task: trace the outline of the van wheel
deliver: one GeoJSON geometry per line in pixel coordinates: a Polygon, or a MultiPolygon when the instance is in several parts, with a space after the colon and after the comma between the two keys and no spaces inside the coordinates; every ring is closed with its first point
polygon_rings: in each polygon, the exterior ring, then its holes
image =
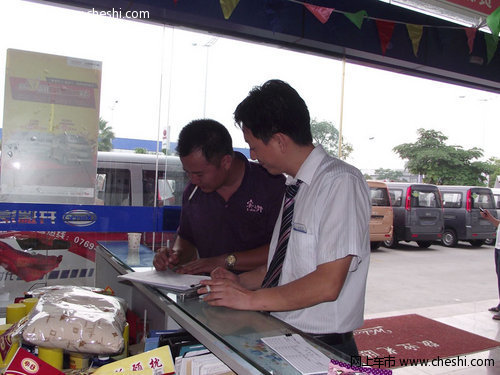
{"type": "Polygon", "coordinates": [[[487,245],[494,245],[496,241],[494,238],[490,238],[488,239],[487,239],[483,242],[487,245]]]}
{"type": "Polygon", "coordinates": [[[384,246],[388,248],[397,248],[398,244],[398,241],[394,239],[394,236],[393,238],[389,240],[385,240],[384,242],[384,246]]]}
{"type": "Polygon", "coordinates": [[[444,246],[449,247],[455,247],[458,241],[456,233],[451,229],[445,229],[443,233],[442,238],[441,240],[444,246]]]}
{"type": "Polygon", "coordinates": [[[431,246],[432,245],[432,241],[417,241],[417,243],[420,249],[421,248],[427,248],[431,246]]]}
{"type": "Polygon", "coordinates": [[[381,242],[379,241],[372,241],[374,242],[370,242],[370,246],[371,250],[375,250],[379,248],[381,244],[381,242]]]}
{"type": "Polygon", "coordinates": [[[472,240],[468,242],[474,247],[480,247],[484,244],[484,240],[472,240]]]}

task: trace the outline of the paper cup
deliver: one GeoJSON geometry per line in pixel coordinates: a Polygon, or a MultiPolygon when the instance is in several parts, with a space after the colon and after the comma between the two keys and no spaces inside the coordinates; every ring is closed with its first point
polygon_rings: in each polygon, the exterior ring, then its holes
{"type": "Polygon", "coordinates": [[[38,302],[38,298],[27,298],[23,299],[22,303],[26,305],[26,314],[29,314],[31,310],[35,307],[38,302]]]}
{"type": "Polygon", "coordinates": [[[140,263],[139,248],[140,247],[141,233],[128,233],[128,251],[127,264],[130,265],[139,265],[140,263]]]}

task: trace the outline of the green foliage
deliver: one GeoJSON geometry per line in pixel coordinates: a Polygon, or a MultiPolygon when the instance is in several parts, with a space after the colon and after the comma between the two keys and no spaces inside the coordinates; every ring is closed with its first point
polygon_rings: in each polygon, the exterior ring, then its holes
{"type": "Polygon", "coordinates": [[[375,174],[379,180],[396,181],[394,182],[401,181],[402,181],[403,173],[404,172],[400,171],[389,169],[380,168],[375,170],[375,174]]]}
{"type": "Polygon", "coordinates": [[[148,153],[147,149],[140,147],[136,148],[135,147],[134,153],[139,154],[146,154],[148,153]]]}
{"type": "Polygon", "coordinates": [[[493,157],[488,160],[489,165],[490,163],[491,171],[489,181],[489,187],[494,187],[496,181],[498,176],[500,176],[500,159],[493,157]]]}
{"type": "Polygon", "coordinates": [[[111,126],[107,126],[108,122],[100,118],[99,120],[98,143],[98,150],[101,151],[111,151],[113,148],[112,144],[112,140],[116,137],[114,133],[111,126]]]}
{"type": "Polygon", "coordinates": [[[454,146],[446,145],[445,142],[448,138],[443,133],[433,130],[426,130],[421,128],[417,130],[419,137],[415,143],[407,143],[396,146],[392,149],[403,159],[408,159],[406,166],[411,173],[422,175],[424,182],[434,184],[459,185],[484,185],[488,175],[492,169],[490,163],[473,160],[483,157],[483,150],[475,147],[469,150],[465,150],[460,146],[454,146]]]}
{"type": "MultiPolygon", "coordinates": [[[[338,156],[339,135],[339,131],[335,127],[333,123],[328,121],[318,121],[314,118],[311,122],[311,129],[313,140],[314,145],[322,145],[326,152],[333,156],[338,156]]],[[[345,160],[353,151],[352,145],[343,141],[342,142],[342,152],[341,159],[345,160]]]]}

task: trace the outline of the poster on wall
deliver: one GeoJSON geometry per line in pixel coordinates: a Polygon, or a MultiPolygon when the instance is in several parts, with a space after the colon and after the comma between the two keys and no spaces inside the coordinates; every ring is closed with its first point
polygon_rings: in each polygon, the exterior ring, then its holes
{"type": "Polygon", "coordinates": [[[99,112],[102,62],[12,49],[8,49],[7,53],[0,181],[0,201],[7,202],[87,204],[94,204],[96,173],[99,112]]]}

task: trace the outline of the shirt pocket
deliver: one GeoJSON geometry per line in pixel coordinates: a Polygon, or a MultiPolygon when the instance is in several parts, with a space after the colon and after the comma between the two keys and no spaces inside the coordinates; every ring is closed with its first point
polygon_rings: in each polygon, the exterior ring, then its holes
{"type": "Polygon", "coordinates": [[[292,276],[293,280],[301,277],[311,272],[316,269],[316,262],[317,256],[315,250],[315,237],[313,234],[301,231],[296,229],[296,224],[294,224],[294,228],[292,228],[287,251],[290,251],[289,263],[290,268],[288,271],[292,276]]]}

